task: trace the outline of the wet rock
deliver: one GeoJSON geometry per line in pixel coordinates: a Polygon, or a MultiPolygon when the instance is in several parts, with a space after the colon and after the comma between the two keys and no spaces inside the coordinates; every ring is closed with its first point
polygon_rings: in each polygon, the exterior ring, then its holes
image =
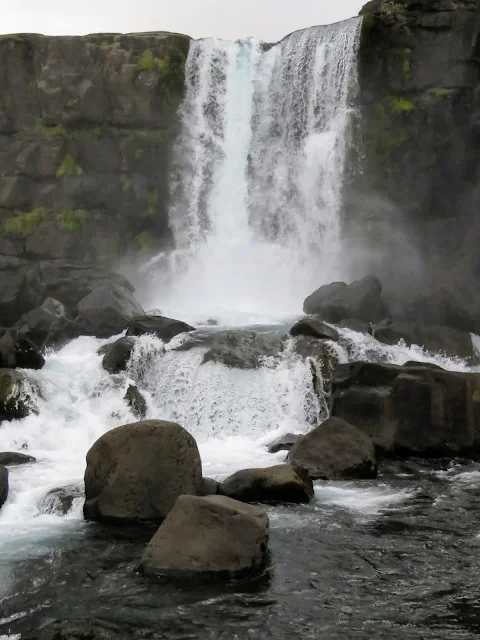
{"type": "Polygon", "coordinates": [[[296,468],[302,469],[309,474],[312,479],[339,480],[375,478],[378,472],[374,445],[371,438],[358,428],[340,419],[332,417],[298,440],[288,454],[288,462],[296,468]]]}
{"type": "Polygon", "coordinates": [[[145,399],[136,386],[130,385],[127,390],[124,399],[131,409],[133,414],[138,418],[142,419],[146,416],[147,412],[147,404],[145,399]]]}
{"type": "Polygon", "coordinates": [[[131,320],[128,325],[127,336],[140,336],[146,334],[151,334],[167,343],[176,336],[180,334],[194,331],[195,329],[189,325],[181,321],[161,316],[152,316],[142,315],[131,320]]]}
{"type": "Polygon", "coordinates": [[[194,438],[178,424],[157,420],[148,420],[118,427],[106,433],[92,446],[87,455],[87,466],[85,474],[85,488],[86,498],[84,513],[86,519],[121,523],[146,520],[163,521],[180,494],[198,494],[202,487],[202,473],[200,457],[194,438]]]}
{"type": "Polygon", "coordinates": [[[113,343],[105,345],[101,348],[104,354],[102,365],[105,370],[112,374],[116,374],[125,370],[135,345],[135,339],[131,337],[122,337],[113,343]]]}
{"type": "Polygon", "coordinates": [[[42,368],[45,363],[43,356],[35,345],[15,328],[5,330],[3,334],[0,338],[0,367],[9,368],[20,368],[37,370],[42,368]]]}
{"type": "Polygon", "coordinates": [[[77,621],[72,622],[66,621],[56,621],[45,625],[38,629],[22,635],[26,640],[118,640],[119,635],[113,630],[103,628],[96,624],[94,624],[87,620],[77,621]]]}
{"type": "Polygon", "coordinates": [[[370,333],[370,324],[362,320],[357,319],[353,318],[347,318],[338,322],[338,327],[348,329],[360,333],[366,334],[370,333]]]}
{"type": "Polygon", "coordinates": [[[448,327],[436,326],[423,326],[418,324],[403,322],[393,322],[390,326],[375,329],[373,334],[376,339],[384,344],[393,345],[403,340],[407,346],[418,345],[432,353],[441,353],[450,357],[458,357],[467,360],[471,362],[474,357],[474,349],[470,333],[456,330],[448,327]]]}
{"type": "Polygon", "coordinates": [[[307,298],[304,303],[304,312],[308,314],[316,314],[326,321],[336,324],[346,318],[350,318],[370,322],[378,322],[385,318],[388,314],[386,305],[381,295],[382,289],[380,281],[376,277],[368,276],[349,285],[342,282],[338,282],[322,286],[307,298]]]}
{"type": "Polygon", "coordinates": [[[67,312],[65,306],[59,301],[49,296],[39,307],[28,312],[22,316],[16,325],[20,332],[24,335],[41,350],[48,347],[60,347],[65,345],[69,341],[77,337],[81,334],[80,328],[72,321],[67,316],[67,312]]]}
{"type": "Polygon", "coordinates": [[[260,570],[265,563],[268,539],[268,516],[262,509],[222,496],[199,497],[183,495],[177,499],[174,507],[149,544],[141,559],[140,570],[147,575],[154,575],[180,577],[207,577],[230,578],[242,577],[260,570]]]}
{"type": "Polygon", "coordinates": [[[277,356],[285,349],[281,339],[277,334],[266,332],[259,332],[244,330],[222,330],[218,331],[198,331],[175,350],[185,351],[198,347],[207,349],[203,359],[203,364],[210,362],[216,362],[232,368],[247,369],[256,369],[263,365],[265,358],[277,356]]]}
{"type": "Polygon", "coordinates": [[[417,298],[414,302],[412,306],[411,314],[415,320],[423,325],[444,326],[450,327],[459,331],[476,333],[480,333],[480,318],[478,302],[476,300],[476,296],[465,295],[460,287],[456,287],[455,293],[445,288],[440,288],[428,295],[417,298]]]}
{"type": "Polygon", "coordinates": [[[238,471],[221,483],[219,489],[220,494],[245,502],[280,503],[284,502],[295,503],[308,503],[314,495],[312,480],[307,475],[287,464],[265,468],[255,468],[238,471]]]}
{"type": "Polygon", "coordinates": [[[204,496],[217,495],[219,492],[219,486],[221,484],[217,481],[207,477],[202,479],[202,487],[198,495],[204,496]]]}
{"type": "Polygon", "coordinates": [[[0,369],[0,421],[7,420],[21,419],[35,411],[35,401],[34,396],[39,394],[39,390],[35,383],[24,374],[18,371],[10,369],[0,369]]]}
{"type": "Polygon", "coordinates": [[[296,442],[301,436],[294,434],[288,433],[273,441],[268,447],[268,452],[272,454],[276,453],[282,450],[289,451],[296,442]]]}
{"type": "Polygon", "coordinates": [[[14,452],[0,452],[0,465],[7,466],[17,466],[25,464],[29,464],[37,462],[35,457],[20,453],[14,452]]]}
{"type": "Polygon", "coordinates": [[[335,329],[326,324],[318,316],[312,315],[303,318],[294,324],[290,331],[291,336],[308,336],[321,339],[325,339],[334,341],[338,341],[339,335],[335,329]]]}
{"type": "Polygon", "coordinates": [[[75,499],[79,498],[83,498],[84,493],[81,487],[76,485],[72,485],[64,487],[58,488],[52,490],[45,496],[42,507],[42,512],[45,514],[60,516],[67,515],[73,505],[75,499]]]}
{"type": "Polygon", "coordinates": [[[0,465],[0,510],[7,500],[9,487],[8,480],[8,471],[5,467],[0,465]]]}
{"type": "Polygon", "coordinates": [[[376,445],[386,452],[401,455],[438,456],[480,455],[480,375],[475,373],[452,372],[421,363],[414,363],[403,367],[360,362],[347,365],[339,365],[334,373],[332,383],[334,392],[332,414],[350,422],[372,437],[376,445]]]}

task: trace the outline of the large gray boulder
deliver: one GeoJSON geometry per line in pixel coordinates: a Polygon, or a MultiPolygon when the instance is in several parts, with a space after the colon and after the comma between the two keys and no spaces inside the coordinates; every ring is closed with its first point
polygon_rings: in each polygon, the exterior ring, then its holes
{"type": "Polygon", "coordinates": [[[104,355],[102,362],[102,365],[105,370],[112,374],[117,374],[126,369],[133,350],[135,345],[135,338],[131,337],[122,337],[113,343],[106,345],[103,351],[104,355]]]}
{"type": "Polygon", "coordinates": [[[20,332],[33,342],[37,347],[41,349],[54,346],[57,347],[62,346],[70,340],[79,336],[81,332],[80,328],[70,319],[67,316],[67,312],[65,306],[59,301],[49,297],[37,308],[30,311],[22,316],[16,325],[20,332]]]}
{"type": "Polygon", "coordinates": [[[424,363],[409,363],[402,367],[393,365],[358,362],[338,366],[334,372],[332,381],[333,391],[332,415],[347,420],[372,437],[376,445],[387,453],[399,455],[442,456],[471,455],[476,457],[480,452],[480,374],[446,371],[437,366],[424,363]]]}
{"type": "Polygon", "coordinates": [[[178,497],[183,494],[199,494],[202,488],[202,472],[200,456],[194,438],[178,424],[157,420],[147,420],[118,427],[104,434],[91,448],[87,454],[87,467],[85,473],[85,498],[84,514],[86,519],[117,522],[148,521],[162,521],[167,515],[178,497]]]}
{"type": "Polygon", "coordinates": [[[16,329],[7,329],[0,333],[0,367],[9,368],[40,369],[45,365],[45,360],[37,347],[24,335],[16,329]]]}
{"type": "Polygon", "coordinates": [[[364,479],[376,477],[378,471],[375,450],[372,439],[361,430],[343,420],[334,417],[329,419],[298,440],[288,454],[288,460],[291,465],[304,470],[314,479],[335,480],[364,479]]]}
{"type": "Polygon", "coordinates": [[[0,510],[7,499],[9,486],[8,481],[8,470],[4,466],[0,466],[0,510]]]}
{"type": "Polygon", "coordinates": [[[219,489],[219,494],[245,502],[278,503],[307,503],[312,499],[314,494],[312,481],[308,475],[288,464],[284,464],[266,468],[255,468],[238,471],[221,483],[219,489]]]}
{"type": "Polygon", "coordinates": [[[5,466],[17,466],[34,463],[36,462],[36,458],[25,454],[14,452],[0,452],[0,465],[5,466]]]}
{"type": "Polygon", "coordinates": [[[137,314],[137,317],[133,318],[128,324],[127,332],[126,336],[139,336],[147,334],[151,334],[167,343],[176,336],[182,333],[190,332],[195,330],[193,327],[181,321],[161,316],[150,316],[137,314]]]}
{"type": "Polygon", "coordinates": [[[21,419],[36,411],[36,407],[35,396],[41,392],[35,382],[29,378],[22,372],[9,369],[0,369],[0,421],[7,420],[21,419]]]}
{"type": "Polygon", "coordinates": [[[141,559],[140,569],[144,574],[180,577],[207,577],[230,578],[242,577],[261,569],[265,562],[268,539],[268,516],[262,509],[221,496],[198,497],[183,495],[178,498],[173,509],[150,542],[141,559]]]}
{"type": "Polygon", "coordinates": [[[307,298],[304,303],[304,312],[308,314],[317,314],[322,320],[336,324],[345,319],[354,319],[369,322],[379,322],[388,315],[387,307],[381,295],[382,289],[380,281],[375,276],[367,276],[348,285],[342,282],[334,283],[320,287],[307,298]]]}

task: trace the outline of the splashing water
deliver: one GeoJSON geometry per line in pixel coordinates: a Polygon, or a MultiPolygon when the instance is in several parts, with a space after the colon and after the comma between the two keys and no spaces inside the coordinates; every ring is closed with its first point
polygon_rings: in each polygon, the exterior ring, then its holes
{"type": "Polygon", "coordinates": [[[234,42],[204,39],[191,44],[186,71],[187,91],[181,111],[182,131],[176,149],[176,167],[170,216],[176,247],[174,253],[157,256],[146,269],[151,282],[147,306],[192,321],[212,315],[226,324],[244,324],[300,313],[303,300],[317,286],[339,276],[341,193],[351,111],[356,91],[356,56],[359,38],[360,20],[354,19],[331,26],[311,28],[291,35],[265,52],[260,42],[253,40],[234,42]]]}

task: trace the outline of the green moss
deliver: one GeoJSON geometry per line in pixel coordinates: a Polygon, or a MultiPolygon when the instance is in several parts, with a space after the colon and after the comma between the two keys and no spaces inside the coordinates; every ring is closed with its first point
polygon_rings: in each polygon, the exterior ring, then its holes
{"type": "Polygon", "coordinates": [[[134,72],[134,80],[143,71],[158,73],[158,82],[156,88],[157,94],[164,98],[167,103],[173,103],[176,96],[180,95],[184,85],[185,65],[188,48],[180,46],[176,47],[172,46],[165,54],[162,58],[156,57],[151,49],[147,49],[142,52],[136,64],[134,72]]]}
{"type": "Polygon", "coordinates": [[[85,226],[87,219],[87,212],[83,210],[65,210],[57,215],[56,218],[57,225],[60,229],[65,230],[70,232],[74,232],[85,226]]]}
{"type": "Polygon", "coordinates": [[[139,148],[135,150],[135,159],[138,160],[142,159],[144,155],[144,150],[139,148]]]}
{"type": "Polygon", "coordinates": [[[437,98],[446,97],[450,96],[454,91],[455,90],[439,87],[437,88],[433,88],[427,91],[431,94],[431,95],[437,98]]]}
{"type": "Polygon", "coordinates": [[[23,42],[23,38],[17,34],[7,34],[3,35],[0,35],[0,41],[8,41],[19,42],[23,42]]]}
{"type": "Polygon", "coordinates": [[[415,107],[414,103],[410,101],[400,97],[394,97],[389,100],[389,105],[391,113],[396,115],[413,111],[415,107]]]}
{"type": "Polygon", "coordinates": [[[147,49],[142,52],[139,58],[136,65],[135,70],[139,73],[143,71],[151,71],[160,70],[161,63],[160,59],[154,56],[152,49],[147,49]]]}
{"type": "Polygon", "coordinates": [[[370,32],[377,26],[377,19],[374,13],[366,12],[363,17],[362,22],[362,34],[370,32]]]}
{"type": "Polygon", "coordinates": [[[82,175],[83,171],[81,167],[77,164],[74,158],[71,154],[67,154],[64,158],[56,174],[57,178],[78,176],[82,175]]]}
{"type": "Polygon", "coordinates": [[[19,237],[25,238],[31,235],[33,232],[45,218],[47,213],[46,208],[40,207],[28,212],[19,212],[5,222],[4,227],[4,233],[6,236],[19,237]]]}
{"type": "Polygon", "coordinates": [[[149,215],[154,215],[155,212],[158,204],[158,191],[157,189],[153,189],[148,192],[147,202],[148,206],[147,210],[149,215]]]}
{"type": "Polygon", "coordinates": [[[154,239],[152,233],[147,231],[145,231],[140,233],[135,237],[134,241],[136,246],[139,251],[146,251],[151,250],[154,246],[154,239]]]}
{"type": "Polygon", "coordinates": [[[127,179],[123,181],[121,189],[123,194],[126,196],[127,196],[131,193],[132,187],[132,183],[130,179],[127,179]]]}
{"type": "Polygon", "coordinates": [[[409,25],[408,14],[405,5],[393,0],[382,0],[379,10],[379,16],[381,20],[385,25],[390,27],[394,26],[408,32],[408,23],[409,25]]]}
{"type": "Polygon", "coordinates": [[[36,127],[36,131],[40,134],[46,138],[50,139],[57,138],[66,138],[68,134],[67,135],[67,131],[63,125],[48,126],[41,123],[38,123],[36,127]]]}

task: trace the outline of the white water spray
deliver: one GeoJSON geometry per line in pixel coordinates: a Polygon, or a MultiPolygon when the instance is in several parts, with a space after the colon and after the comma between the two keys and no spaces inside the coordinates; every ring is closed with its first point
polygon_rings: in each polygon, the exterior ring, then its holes
{"type": "Polygon", "coordinates": [[[264,321],[301,312],[303,299],[317,286],[339,276],[341,195],[350,119],[356,91],[356,56],[361,21],[354,19],[335,25],[311,28],[291,35],[265,52],[258,41],[229,42],[209,39],[193,42],[186,67],[187,91],[181,111],[182,131],[177,146],[170,217],[177,250],[150,263],[151,293],[147,306],[194,322],[213,315],[225,323],[264,321]]]}

